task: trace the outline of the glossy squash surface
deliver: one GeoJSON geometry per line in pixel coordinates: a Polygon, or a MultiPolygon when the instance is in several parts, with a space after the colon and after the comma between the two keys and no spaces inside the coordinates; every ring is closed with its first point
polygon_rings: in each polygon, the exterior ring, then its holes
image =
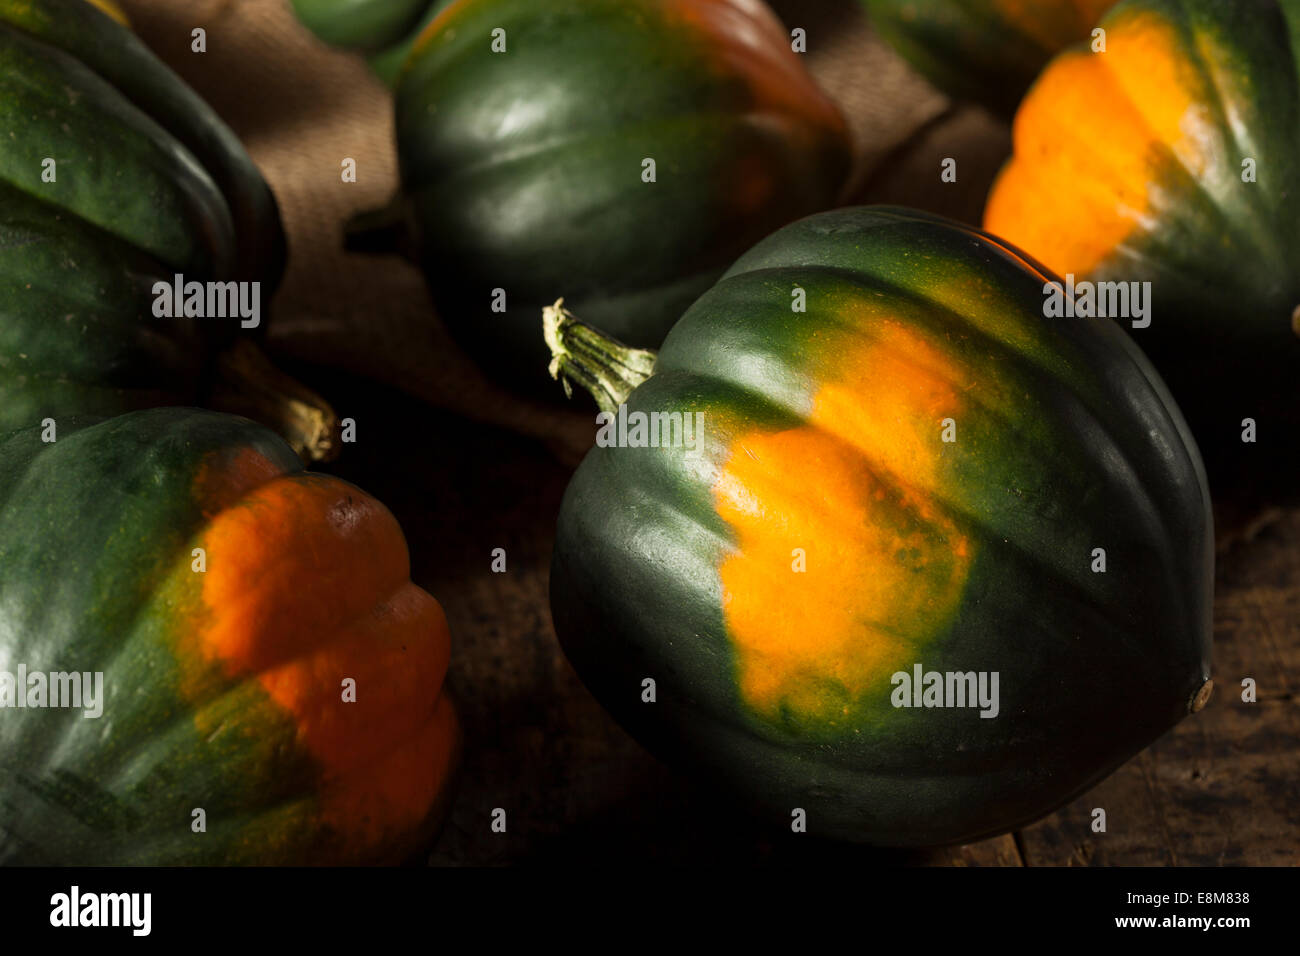
{"type": "Polygon", "coordinates": [[[758,0],[567,0],[542,4],[521,0],[462,0],[445,9],[421,35],[396,89],[397,127],[403,186],[433,298],[442,319],[489,372],[524,389],[547,385],[536,315],[561,295],[590,321],[634,345],[657,346],[674,320],[742,251],[774,228],[834,202],[849,171],[849,145],[844,119],[814,84],[776,17],[758,0]]]}
{"type": "Polygon", "coordinates": [[[401,67],[419,33],[450,0],[323,0],[291,0],[295,13],[310,30],[327,43],[366,54],[376,74],[388,85],[394,85],[400,73],[401,67]]]}
{"type": "Polygon", "coordinates": [[[0,211],[0,431],[73,414],[110,415],[150,405],[196,401],[212,354],[239,332],[239,319],[156,318],[156,281],[261,281],[261,316],[265,316],[285,259],[284,239],[273,195],[230,129],[114,15],[81,0],[0,0],[0,211]]]}
{"type": "Polygon", "coordinates": [[[1237,444],[1243,417],[1257,418],[1275,446],[1300,439],[1300,406],[1291,383],[1300,364],[1300,78],[1294,30],[1300,21],[1300,5],[1291,0],[1245,4],[1216,0],[1127,0],[1107,16],[1108,48],[1104,55],[1077,48],[1061,55],[1048,67],[1026,99],[1015,120],[1015,152],[995,184],[986,207],[985,227],[1023,248],[1057,272],[1092,282],[1151,283],[1150,326],[1132,333],[1163,372],[1206,445],[1237,444]],[[1295,430],[1284,440],[1273,425],[1289,420],[1295,430]]]}
{"type": "Polygon", "coordinates": [[[439,603],[411,582],[405,540],[391,513],[364,492],[338,479],[307,472],[282,440],[247,420],[194,409],[168,408],[135,412],[96,424],[61,424],[52,443],[39,427],[0,438],[0,862],[50,864],[296,864],[392,862],[418,849],[439,823],[459,738],[453,706],[440,690],[449,659],[449,632],[439,603]],[[33,674],[64,674],[103,675],[95,717],[80,707],[55,706],[53,679],[38,696],[33,674]]]}
{"type": "Polygon", "coordinates": [[[926,845],[978,839],[1045,815],[1088,787],[1204,702],[1208,689],[1213,563],[1209,499],[1197,449],[1159,378],[1120,328],[1103,320],[1045,320],[1042,288],[1052,277],[1013,248],[976,230],[910,210],[860,207],[807,217],[760,242],[686,312],[656,356],[621,349],[550,312],[547,326],[559,374],[593,388],[617,419],[577,471],[563,500],[552,567],[552,611],[565,652],[596,697],[650,749],[738,793],[783,826],[802,808],[811,832],[879,844],[926,845]],[[935,706],[923,674],[969,675],[996,699],[975,707],[976,684],[960,679],[965,705],[935,706]]]}

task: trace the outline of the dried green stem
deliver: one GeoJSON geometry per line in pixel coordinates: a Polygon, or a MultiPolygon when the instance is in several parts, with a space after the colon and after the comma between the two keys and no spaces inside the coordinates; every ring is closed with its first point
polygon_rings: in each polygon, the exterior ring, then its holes
{"type": "Polygon", "coordinates": [[[563,307],[563,298],[543,310],[543,335],[553,357],[549,367],[551,376],[561,382],[567,395],[572,395],[572,384],[580,385],[592,395],[601,410],[615,414],[633,390],[653,374],[657,356],[655,351],[628,347],[580,321],[563,307]]]}

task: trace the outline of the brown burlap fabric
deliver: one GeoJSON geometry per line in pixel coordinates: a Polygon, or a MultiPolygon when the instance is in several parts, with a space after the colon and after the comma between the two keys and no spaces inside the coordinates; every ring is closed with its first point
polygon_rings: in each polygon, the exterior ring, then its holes
{"type": "MultiPolygon", "coordinates": [[[[401,259],[343,253],[342,226],[354,213],[383,205],[398,187],[390,97],[358,57],[327,48],[295,21],[287,0],[123,0],[122,5],[146,42],[211,103],[242,138],[278,197],[289,238],[291,260],[270,327],[270,349],[280,357],[343,370],[393,384],[435,405],[539,437],[570,461],[591,442],[590,416],[518,400],[485,380],[450,340],[436,317],[417,269],[401,259]],[[340,164],[345,156],[357,160],[358,182],[341,183],[340,164]],[[207,30],[207,53],[191,53],[191,31],[197,26],[207,30]]],[[[950,111],[948,101],[917,76],[870,32],[857,0],[774,4],[787,24],[807,29],[809,67],[844,110],[852,126],[859,154],[855,200],[905,203],[977,221],[989,179],[1008,150],[1007,129],[977,109],[950,111]],[[938,164],[943,156],[959,157],[958,184],[941,184],[938,164]]]]}

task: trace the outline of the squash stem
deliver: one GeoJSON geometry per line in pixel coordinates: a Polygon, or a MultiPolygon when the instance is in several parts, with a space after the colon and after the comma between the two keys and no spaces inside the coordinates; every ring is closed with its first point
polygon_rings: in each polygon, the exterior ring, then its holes
{"type": "Polygon", "coordinates": [[[657,355],[655,351],[628,347],[579,320],[563,306],[563,298],[543,310],[543,335],[552,355],[549,371],[552,377],[562,383],[567,397],[572,395],[572,385],[576,383],[591,393],[601,411],[615,414],[633,390],[653,375],[657,355]]]}
{"type": "Polygon", "coordinates": [[[339,453],[337,416],[328,402],[309,388],[277,368],[259,347],[247,339],[238,339],[234,345],[217,357],[214,379],[205,404],[214,410],[240,415],[265,425],[280,434],[306,463],[315,463],[333,460],[339,453]]]}
{"type": "Polygon", "coordinates": [[[1190,713],[1196,713],[1203,709],[1208,702],[1212,694],[1213,688],[1213,681],[1207,678],[1195,694],[1193,694],[1188,703],[1188,709],[1190,713]]]}

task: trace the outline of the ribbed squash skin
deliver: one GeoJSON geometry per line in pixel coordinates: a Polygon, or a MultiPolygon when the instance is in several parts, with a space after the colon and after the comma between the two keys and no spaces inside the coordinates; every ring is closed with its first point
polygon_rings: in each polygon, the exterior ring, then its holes
{"type": "Polygon", "coordinates": [[[564,496],[552,566],[551,597],[555,626],[568,657],[595,696],[650,749],[740,794],[785,827],[802,807],[811,832],[879,845],[928,845],[976,839],[1031,821],[1085,790],[1179,720],[1209,675],[1213,557],[1209,499],[1196,446],[1155,373],[1119,327],[1100,320],[1044,320],[1041,268],[1014,249],[971,228],[909,210],[859,207],[810,216],[763,240],[692,306],[666,339],[653,375],[630,394],[628,412],[703,412],[705,441],[696,459],[679,448],[596,447],[587,455],[564,496]],[[973,709],[892,707],[892,675],[920,663],[927,672],[999,672],[1000,714],[989,720],[973,709]],[[794,287],[806,292],[806,314],[791,311],[794,287]],[[1093,572],[1094,548],[1106,549],[1106,573],[1093,572]],[[656,702],[642,702],[644,679],[656,681],[656,702]],[[941,441],[949,417],[957,440],[941,441]]]}
{"type": "Polygon", "coordinates": [[[295,13],[310,30],[327,43],[366,54],[377,75],[390,86],[395,83],[403,63],[419,33],[450,0],[322,0],[291,0],[295,13]]]}
{"type": "Polygon", "coordinates": [[[833,204],[851,163],[845,123],[790,49],[790,36],[760,0],[461,0],[444,10],[418,41],[396,90],[397,130],[403,185],[419,228],[422,262],[440,316],[487,370],[525,390],[533,385],[552,395],[538,324],[539,310],[561,296],[589,322],[634,345],[657,346],[677,316],[750,244],[793,218],[833,204]],[[507,53],[492,53],[492,30],[505,30],[507,53]],[[656,160],[656,182],[641,180],[646,157],[656,160]],[[493,311],[495,289],[505,290],[507,312],[493,311]]]}
{"type": "Polygon", "coordinates": [[[188,280],[261,280],[263,319],[284,263],[284,240],[273,196],[233,134],[201,100],[124,26],[85,0],[0,0],[0,432],[68,414],[109,415],[149,405],[195,401],[210,351],[238,331],[238,319],[154,318],[152,284],[182,272],[188,280]],[[43,159],[55,159],[56,182],[42,182],[43,159]]]}
{"type": "Polygon", "coordinates": [[[1016,115],[1014,154],[991,190],[984,226],[1027,250],[1057,272],[1095,281],[1150,281],[1153,299],[1151,326],[1132,333],[1168,381],[1204,446],[1246,448],[1239,442],[1243,417],[1258,419],[1261,448],[1280,448],[1294,461],[1300,414],[1293,381],[1300,366],[1300,76],[1295,29],[1300,28],[1300,4],[1295,0],[1240,3],[1229,0],[1128,0],[1105,17],[1109,50],[1096,56],[1081,48],[1065,52],[1046,69],[1016,115]],[[1256,182],[1243,182],[1243,159],[1254,159],[1256,182]]]}
{"type": "Polygon", "coordinates": [[[953,97],[975,100],[1009,116],[1042,67],[1060,50],[1090,35],[1101,16],[1116,0],[862,0],[869,12],[873,26],[921,73],[953,97]]]}
{"type": "Polygon", "coordinates": [[[105,701],[100,719],[67,709],[0,709],[0,862],[50,864],[302,864],[392,862],[419,846],[436,825],[459,736],[451,703],[439,692],[449,659],[449,635],[439,603],[410,582],[406,546],[394,518],[383,506],[343,480],[303,472],[297,458],[277,436],[246,420],[204,411],[172,408],[135,412],[91,426],[63,425],[54,443],[43,443],[36,428],[0,440],[0,670],[104,672],[105,701]],[[196,807],[206,812],[206,833],[192,832],[196,807]],[[342,700],[345,678],[356,681],[355,703],[342,700]],[[195,548],[204,548],[206,571],[194,571],[195,548]]]}

